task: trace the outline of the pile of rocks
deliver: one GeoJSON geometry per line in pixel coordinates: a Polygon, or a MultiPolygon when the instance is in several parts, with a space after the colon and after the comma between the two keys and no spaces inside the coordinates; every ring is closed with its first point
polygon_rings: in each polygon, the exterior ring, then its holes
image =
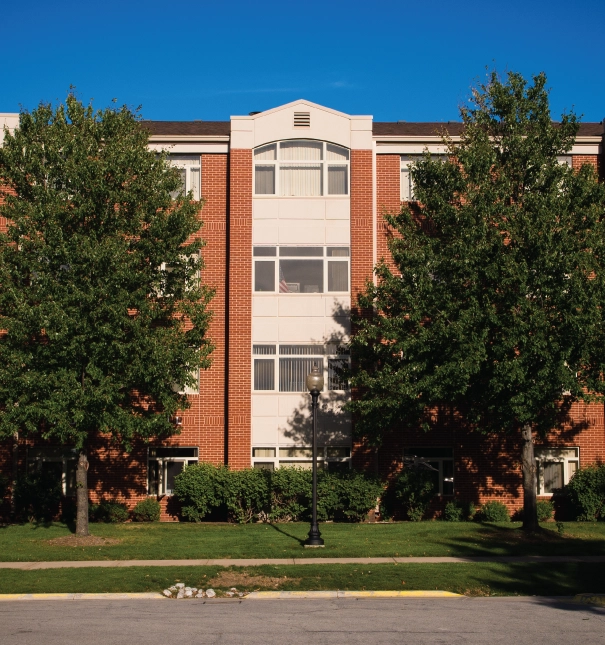
{"type": "MultiPolygon", "coordinates": [[[[184,583],[180,582],[168,588],[163,590],[163,595],[169,598],[181,599],[186,598],[213,598],[217,596],[217,593],[211,587],[205,590],[187,586],[184,583]]],[[[237,597],[241,598],[245,595],[243,592],[239,592],[234,586],[230,590],[221,595],[225,597],[237,597]]]]}

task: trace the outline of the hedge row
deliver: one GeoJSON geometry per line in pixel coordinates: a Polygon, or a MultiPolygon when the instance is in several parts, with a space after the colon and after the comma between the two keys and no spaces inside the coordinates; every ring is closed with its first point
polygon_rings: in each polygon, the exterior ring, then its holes
{"type": "MultiPolygon", "coordinates": [[[[310,519],[312,498],[312,471],[294,467],[280,468],[274,471],[251,469],[233,471],[223,466],[201,463],[189,466],[175,478],[174,494],[181,503],[183,517],[191,521],[200,521],[225,509],[231,519],[240,523],[259,521],[304,521],[310,519]]],[[[358,472],[334,473],[319,471],[317,511],[319,521],[332,520],[358,522],[364,520],[383,491],[383,485],[375,478],[358,472]]]]}

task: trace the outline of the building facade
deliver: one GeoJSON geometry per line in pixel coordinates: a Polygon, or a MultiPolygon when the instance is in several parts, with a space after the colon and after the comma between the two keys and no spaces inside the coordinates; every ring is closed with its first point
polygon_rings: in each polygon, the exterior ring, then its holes
{"type": "MultiPolygon", "coordinates": [[[[404,457],[425,459],[439,472],[435,510],[453,496],[478,502],[498,498],[514,508],[522,505],[519,453],[514,438],[482,437],[465,432],[455,410],[435,410],[435,429],[429,433],[394,432],[388,444],[376,452],[354,442],[351,417],[341,408],[351,395],[337,368],[350,360],[347,347],[351,332],[351,310],[378,260],[389,257],[384,212],[398,212],[402,202],[414,199],[408,165],[427,149],[436,156],[445,153],[440,134],[445,129],[455,141],[460,135],[461,123],[380,123],[367,116],[352,116],[304,100],[222,122],[146,122],[152,150],[169,150],[171,163],[181,169],[184,188],[204,199],[202,235],[206,241],[202,279],[216,290],[209,334],[215,345],[211,367],[199,374],[199,387],[188,391],[192,406],[179,418],[180,434],[160,445],[138,446],[128,454],[100,439],[89,451],[91,499],[119,499],[131,505],[151,494],[162,500],[164,519],[175,519],[179,513],[171,495],[175,476],[190,464],[202,461],[239,467],[311,466],[310,405],[304,378],[314,364],[324,372],[326,387],[320,398],[318,456],[328,471],[359,467],[387,476],[401,469],[404,457]]],[[[552,433],[544,445],[536,446],[539,495],[550,496],[552,489],[566,483],[577,468],[605,458],[605,425],[602,405],[575,405],[569,426],[552,433]]],[[[0,462],[4,471],[45,466],[58,474],[68,496],[73,492],[75,460],[70,450],[28,441],[0,447],[0,462]]],[[[571,153],[559,160],[576,168],[587,162],[601,168],[603,149],[603,124],[584,123],[571,153]]],[[[18,115],[0,115],[0,122],[14,128],[18,115]]]]}

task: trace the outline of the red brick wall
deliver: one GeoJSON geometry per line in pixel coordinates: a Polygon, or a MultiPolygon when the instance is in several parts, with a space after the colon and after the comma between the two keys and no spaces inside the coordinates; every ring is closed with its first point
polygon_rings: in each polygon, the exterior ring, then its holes
{"type": "Polygon", "coordinates": [[[390,267],[394,268],[388,248],[389,228],[383,217],[387,213],[393,215],[398,213],[401,207],[400,192],[400,154],[381,154],[376,156],[377,208],[377,260],[385,259],[390,267]]]}
{"type": "Polygon", "coordinates": [[[572,160],[572,166],[574,170],[579,170],[583,164],[589,164],[594,166],[598,174],[601,174],[602,170],[601,165],[601,159],[602,155],[573,155],[572,160]]]}
{"type": "Polygon", "coordinates": [[[235,149],[230,152],[230,176],[229,237],[228,334],[228,460],[230,467],[238,469],[251,466],[251,325],[252,287],[251,283],[252,263],[252,150],[235,149]]]}

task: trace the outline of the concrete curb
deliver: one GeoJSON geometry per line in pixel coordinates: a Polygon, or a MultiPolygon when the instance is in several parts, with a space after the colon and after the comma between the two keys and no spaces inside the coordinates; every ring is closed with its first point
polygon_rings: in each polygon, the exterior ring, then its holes
{"type": "Polygon", "coordinates": [[[434,590],[430,591],[275,591],[253,592],[247,595],[246,598],[254,600],[273,599],[330,599],[353,598],[464,598],[465,596],[451,592],[434,590]]]}
{"type": "Polygon", "coordinates": [[[355,558],[334,558],[326,557],[258,559],[232,559],[228,558],[214,559],[150,560],[112,560],[92,561],[78,560],[70,561],[14,562],[0,562],[0,569],[41,570],[39,569],[106,567],[164,567],[187,566],[219,566],[223,567],[236,566],[293,565],[356,564],[360,565],[393,564],[442,564],[465,563],[550,563],[572,562],[593,563],[605,563],[605,556],[495,556],[439,557],[377,557],[355,558]]]}
{"type": "Polygon", "coordinates": [[[141,599],[159,599],[157,600],[167,599],[162,594],[153,592],[144,592],[140,593],[42,593],[20,594],[0,594],[0,602],[7,601],[38,600],[118,600],[141,599]]]}
{"type": "MultiPolygon", "coordinates": [[[[203,601],[226,600],[238,600],[251,599],[255,600],[288,599],[332,599],[355,598],[465,598],[462,595],[450,592],[434,590],[435,591],[279,591],[251,592],[245,596],[229,599],[220,597],[215,599],[204,598],[203,601]]],[[[150,600],[171,600],[160,593],[147,592],[145,593],[60,593],[0,594],[0,602],[18,601],[55,600],[129,600],[133,599],[150,600]]],[[[188,598],[182,600],[199,600],[195,598],[188,598]]]]}
{"type": "Polygon", "coordinates": [[[573,598],[573,602],[586,605],[596,605],[605,607],[605,594],[583,593],[585,594],[578,594],[573,598]]]}

